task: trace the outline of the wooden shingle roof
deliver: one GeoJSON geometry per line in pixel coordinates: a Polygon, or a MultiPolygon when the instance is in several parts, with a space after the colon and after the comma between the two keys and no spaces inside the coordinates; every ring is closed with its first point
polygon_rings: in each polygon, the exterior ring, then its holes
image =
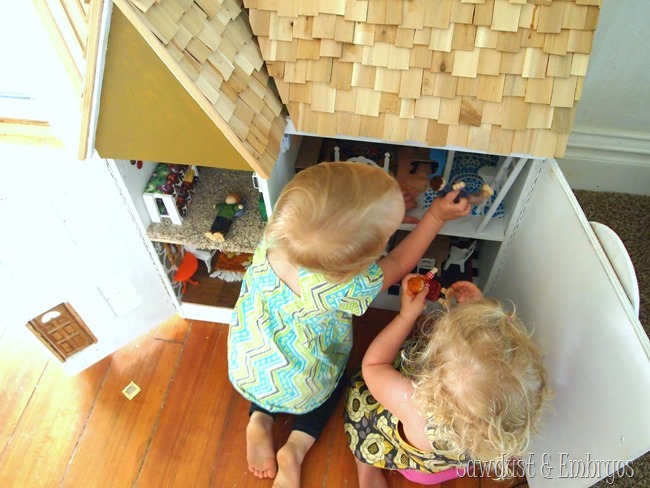
{"type": "Polygon", "coordinates": [[[297,130],[327,136],[373,137],[395,142],[413,141],[431,146],[450,146],[501,154],[525,154],[541,157],[563,156],[584,81],[602,0],[244,0],[265,62],[297,130]]]}

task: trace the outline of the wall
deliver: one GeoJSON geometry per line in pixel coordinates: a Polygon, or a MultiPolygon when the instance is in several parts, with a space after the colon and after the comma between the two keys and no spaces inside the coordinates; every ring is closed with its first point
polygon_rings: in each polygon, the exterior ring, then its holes
{"type": "Polygon", "coordinates": [[[97,158],[81,163],[61,150],[1,143],[0,159],[13,169],[0,189],[0,211],[3,237],[0,241],[0,295],[2,299],[3,327],[15,327],[25,331],[25,339],[44,349],[40,342],[25,329],[25,322],[62,302],[70,302],[98,339],[97,343],[69,358],[63,367],[68,373],[77,373],[173,315],[175,310],[156,267],[148,253],[141,233],[128,212],[105,162],[97,158]]]}
{"type": "Polygon", "coordinates": [[[650,195],[650,99],[650,91],[647,86],[650,75],[650,36],[647,25],[650,14],[650,2],[635,0],[604,0],[582,96],[578,106],[574,127],[565,158],[558,161],[572,188],[621,192],[650,195]]]}
{"type": "Polygon", "coordinates": [[[110,29],[102,89],[98,125],[96,135],[96,150],[102,157],[114,159],[137,159],[184,164],[194,164],[232,169],[250,170],[250,166],[220,131],[119,10],[114,7],[110,29]]]}

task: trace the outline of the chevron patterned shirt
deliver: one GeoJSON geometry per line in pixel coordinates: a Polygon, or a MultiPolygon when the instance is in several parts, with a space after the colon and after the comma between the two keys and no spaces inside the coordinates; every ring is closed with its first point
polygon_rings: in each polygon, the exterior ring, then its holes
{"type": "Polygon", "coordinates": [[[376,262],[347,282],[334,284],[327,281],[323,275],[310,272],[301,268],[299,274],[301,295],[297,296],[274,272],[266,257],[267,246],[262,242],[258,247],[244,278],[239,298],[232,315],[228,340],[228,360],[229,378],[235,389],[245,397],[268,411],[301,414],[314,410],[330,396],[344,371],[352,345],[352,315],[362,315],[379,292],[383,282],[383,274],[376,262]]]}

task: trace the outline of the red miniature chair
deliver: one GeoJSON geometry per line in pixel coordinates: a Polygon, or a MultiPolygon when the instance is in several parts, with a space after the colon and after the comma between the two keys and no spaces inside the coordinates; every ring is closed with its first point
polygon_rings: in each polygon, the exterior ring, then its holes
{"type": "Polygon", "coordinates": [[[195,255],[189,252],[185,252],[178,269],[175,274],[173,280],[175,282],[179,282],[183,283],[182,290],[183,295],[186,291],[187,283],[194,285],[198,285],[198,281],[193,281],[191,278],[198,268],[198,261],[195,255]]]}

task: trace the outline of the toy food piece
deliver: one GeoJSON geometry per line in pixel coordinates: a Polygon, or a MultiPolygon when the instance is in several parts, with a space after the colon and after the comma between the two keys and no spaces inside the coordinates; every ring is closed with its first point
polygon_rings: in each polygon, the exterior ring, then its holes
{"type": "Polygon", "coordinates": [[[441,301],[441,295],[445,294],[447,290],[434,278],[438,268],[433,268],[424,276],[416,276],[409,279],[408,284],[408,292],[413,296],[420,292],[427,284],[429,286],[429,290],[425,299],[432,301],[441,301]]]}
{"type": "Polygon", "coordinates": [[[408,284],[408,288],[409,294],[413,295],[413,296],[420,292],[424,288],[428,281],[424,277],[420,276],[416,276],[409,279],[408,284]]]}

